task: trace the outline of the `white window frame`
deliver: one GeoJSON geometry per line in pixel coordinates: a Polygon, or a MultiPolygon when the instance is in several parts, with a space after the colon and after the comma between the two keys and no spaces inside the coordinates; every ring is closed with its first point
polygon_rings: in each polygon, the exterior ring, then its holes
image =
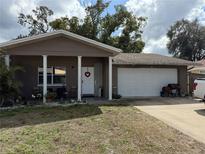
{"type": "MultiPolygon", "coordinates": [[[[48,66],[47,69],[50,68],[53,70],[53,68],[58,67],[64,67],[66,72],[65,75],[65,83],[61,84],[54,84],[53,81],[54,74],[52,72],[51,75],[51,84],[47,84],[47,86],[53,87],[66,86],[67,84],[66,80],[67,78],[67,71],[65,66],[48,66]]],[[[42,87],[43,85],[44,84],[39,84],[39,69],[43,69],[44,68],[39,66],[38,69],[38,76],[37,74],[38,78],[38,84],[37,85],[42,87]]],[[[49,72],[48,70],[47,73],[49,72]]]]}

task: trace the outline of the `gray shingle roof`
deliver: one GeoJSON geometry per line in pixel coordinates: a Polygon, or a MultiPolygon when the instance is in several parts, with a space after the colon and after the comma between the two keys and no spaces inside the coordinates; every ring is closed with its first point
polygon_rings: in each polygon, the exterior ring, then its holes
{"type": "Polygon", "coordinates": [[[115,56],[113,60],[113,64],[120,65],[171,65],[184,66],[193,65],[193,62],[176,58],[166,56],[155,54],[136,53],[121,53],[116,56],[115,56]]]}

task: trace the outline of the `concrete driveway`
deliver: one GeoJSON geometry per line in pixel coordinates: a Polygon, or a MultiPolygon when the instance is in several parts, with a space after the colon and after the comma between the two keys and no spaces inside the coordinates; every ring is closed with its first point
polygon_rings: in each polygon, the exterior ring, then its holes
{"type": "Polygon", "coordinates": [[[150,99],[148,104],[147,101],[139,101],[135,107],[147,113],[152,116],[153,116],[171,126],[179,130],[185,134],[186,134],[199,141],[205,143],[205,105],[202,103],[195,101],[191,99],[179,98],[160,98],[156,99],[150,99]]]}

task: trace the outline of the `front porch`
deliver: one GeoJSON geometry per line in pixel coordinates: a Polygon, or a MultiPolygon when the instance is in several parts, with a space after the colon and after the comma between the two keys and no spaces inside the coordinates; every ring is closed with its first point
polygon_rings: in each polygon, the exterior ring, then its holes
{"type": "Polygon", "coordinates": [[[81,101],[83,95],[85,95],[88,91],[88,95],[92,95],[95,97],[103,97],[112,100],[112,58],[121,52],[121,50],[111,46],[69,32],[61,30],[30,37],[10,41],[4,44],[0,44],[0,48],[6,52],[5,61],[6,65],[19,65],[26,69],[24,73],[17,74],[16,78],[23,82],[22,94],[29,98],[31,96],[33,88],[37,87],[41,87],[43,92],[43,102],[46,102],[46,98],[49,88],[53,88],[65,86],[71,97],[75,97],[79,101],[81,101]]]}
{"type": "Polygon", "coordinates": [[[44,55],[40,56],[24,55],[8,55],[5,57],[5,61],[8,66],[12,65],[16,65],[21,66],[24,70],[24,72],[19,73],[16,75],[16,79],[21,81],[23,86],[21,89],[21,95],[28,100],[32,99],[32,95],[35,89],[38,89],[42,91],[43,100],[44,104],[48,95],[52,92],[59,93],[60,89],[65,88],[67,93],[68,99],[74,99],[81,102],[82,98],[90,97],[96,99],[107,99],[112,100],[112,57],[102,57],[68,56],[56,56],[44,55]]]}

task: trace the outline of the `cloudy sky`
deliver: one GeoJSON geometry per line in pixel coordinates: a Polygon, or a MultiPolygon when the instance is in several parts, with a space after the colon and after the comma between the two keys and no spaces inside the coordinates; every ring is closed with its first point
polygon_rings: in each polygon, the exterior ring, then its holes
{"type": "MultiPolygon", "coordinates": [[[[123,4],[131,11],[138,16],[144,16],[148,17],[147,25],[144,30],[143,38],[146,44],[144,52],[150,52],[167,55],[168,53],[166,47],[167,40],[166,33],[169,27],[175,22],[180,19],[185,18],[190,20],[198,18],[202,24],[205,24],[205,0],[112,0],[110,7],[106,11],[110,13],[114,13],[114,6],[118,4],[123,4]]],[[[22,33],[26,33],[26,30],[20,26],[17,22],[18,13],[22,12],[27,14],[28,13],[37,6],[41,5],[45,5],[52,9],[56,14],[52,17],[53,19],[58,17],[67,15],[68,17],[75,16],[82,18],[85,16],[84,7],[85,5],[89,4],[90,1],[94,2],[96,0],[0,0],[0,42],[3,42],[12,39],[16,37],[22,33]]]]}

